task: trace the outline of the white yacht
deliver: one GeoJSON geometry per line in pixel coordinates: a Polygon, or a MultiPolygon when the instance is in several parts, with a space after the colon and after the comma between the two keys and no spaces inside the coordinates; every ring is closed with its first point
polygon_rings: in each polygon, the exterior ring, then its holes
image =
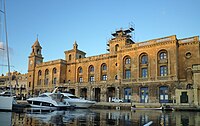
{"type": "Polygon", "coordinates": [[[88,108],[97,102],[93,101],[87,100],[80,98],[79,98],[72,94],[68,93],[60,93],[64,95],[64,100],[70,104],[71,105],[75,106],[75,108],[88,108]]]}
{"type": "Polygon", "coordinates": [[[62,94],[56,93],[44,93],[42,94],[37,97],[35,97],[27,99],[27,100],[31,107],[43,108],[48,109],[54,108],[55,109],[61,109],[72,108],[74,107],[67,102],[68,101],[63,100],[63,96],[64,97],[62,94]]]}

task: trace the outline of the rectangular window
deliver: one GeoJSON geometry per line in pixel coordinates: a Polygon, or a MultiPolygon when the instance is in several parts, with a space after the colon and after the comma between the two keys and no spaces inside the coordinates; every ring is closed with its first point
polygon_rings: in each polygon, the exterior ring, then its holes
{"type": "Polygon", "coordinates": [[[38,85],[41,85],[42,84],[42,80],[40,79],[39,78],[38,85]]]}
{"type": "Polygon", "coordinates": [[[103,81],[106,81],[107,79],[107,75],[103,75],[102,78],[103,81]]]}
{"type": "Polygon", "coordinates": [[[29,82],[29,87],[31,87],[31,82],[29,82]]]}
{"type": "Polygon", "coordinates": [[[167,76],[167,66],[160,66],[160,76],[167,76]]]}
{"type": "Polygon", "coordinates": [[[45,85],[48,85],[48,81],[49,81],[47,77],[45,80],[45,85]]]}
{"type": "Polygon", "coordinates": [[[81,76],[79,79],[80,84],[81,83],[83,82],[83,78],[81,76]]]}
{"type": "Polygon", "coordinates": [[[96,81],[94,80],[94,76],[90,76],[90,80],[88,81],[92,82],[96,81]]]}
{"type": "Polygon", "coordinates": [[[147,68],[142,68],[142,78],[147,78],[147,68]]]}
{"type": "Polygon", "coordinates": [[[53,84],[56,84],[57,78],[54,78],[53,80],[53,84]]]}
{"type": "Polygon", "coordinates": [[[125,70],[125,79],[130,79],[131,77],[131,71],[129,70],[125,70]]]}

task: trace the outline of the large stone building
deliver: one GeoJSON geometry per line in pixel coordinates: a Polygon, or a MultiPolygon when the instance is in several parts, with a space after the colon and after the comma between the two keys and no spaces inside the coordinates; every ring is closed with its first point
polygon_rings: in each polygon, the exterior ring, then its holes
{"type": "Polygon", "coordinates": [[[101,101],[109,101],[113,97],[121,98],[126,102],[157,103],[163,103],[174,102],[179,96],[179,101],[176,102],[185,103],[189,103],[187,90],[192,89],[194,84],[193,71],[192,67],[195,65],[200,64],[200,44],[198,36],[187,38],[179,39],[174,35],[150,40],[143,42],[134,42],[131,38],[131,33],[134,29],[130,28],[125,30],[123,29],[118,30],[112,34],[112,39],[108,41],[107,46],[108,53],[96,56],[86,57],[86,53],[78,49],[78,44],[75,42],[72,49],[65,51],[65,60],[61,59],[45,62],[43,62],[43,58],[41,52],[42,48],[37,39],[32,47],[32,51],[29,57],[28,74],[28,87],[30,93],[37,94],[41,91],[51,91],[57,86],[62,87],[76,95],[82,97],[92,100],[101,101]],[[178,92],[178,95],[174,92],[178,92]]]}

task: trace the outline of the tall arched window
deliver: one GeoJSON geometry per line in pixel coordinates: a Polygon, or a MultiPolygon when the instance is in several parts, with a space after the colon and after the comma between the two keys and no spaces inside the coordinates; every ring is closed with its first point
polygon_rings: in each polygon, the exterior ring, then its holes
{"type": "Polygon", "coordinates": [[[45,85],[48,85],[49,81],[49,70],[47,68],[45,71],[45,85]]]}
{"type": "Polygon", "coordinates": [[[101,70],[104,71],[108,70],[107,69],[107,66],[104,62],[101,66],[101,70]]]}
{"type": "Polygon", "coordinates": [[[130,56],[125,56],[123,59],[123,78],[126,79],[130,79],[131,77],[131,67],[130,63],[131,65],[131,60],[130,56]]]}
{"type": "Polygon", "coordinates": [[[82,67],[79,67],[78,69],[78,73],[82,73],[83,72],[82,67]]]}
{"type": "Polygon", "coordinates": [[[53,68],[53,74],[56,74],[57,73],[57,69],[55,68],[53,68]]]}
{"type": "Polygon", "coordinates": [[[52,84],[56,84],[57,82],[57,69],[55,68],[53,68],[52,77],[52,84]]]}
{"type": "Polygon", "coordinates": [[[158,69],[157,67],[158,71],[158,76],[167,76],[168,74],[168,58],[167,51],[165,50],[160,50],[157,55],[158,59],[157,57],[157,61],[158,65],[157,63],[158,69]]]}
{"type": "Polygon", "coordinates": [[[146,55],[142,55],[141,60],[142,65],[143,64],[147,64],[148,62],[148,56],[146,55]]]}
{"type": "Polygon", "coordinates": [[[71,55],[70,53],[69,57],[69,61],[70,61],[72,56],[71,55]]]}
{"type": "Polygon", "coordinates": [[[116,53],[119,49],[119,45],[117,43],[115,46],[115,51],[116,53]]]}
{"type": "Polygon", "coordinates": [[[88,76],[89,82],[94,82],[95,81],[94,72],[94,66],[92,65],[90,65],[88,69],[89,75],[88,73],[89,78],[88,76]]]}
{"type": "Polygon", "coordinates": [[[77,71],[78,71],[77,74],[77,82],[82,83],[83,81],[83,74],[82,76],[83,71],[82,67],[79,67],[77,71]]]}
{"type": "Polygon", "coordinates": [[[89,70],[89,72],[94,72],[94,66],[92,65],[90,65],[89,70]]]}
{"type": "Polygon", "coordinates": [[[148,55],[146,53],[142,53],[139,58],[140,63],[139,61],[140,65],[139,66],[140,68],[140,77],[143,78],[148,78],[148,55]]]}
{"type": "Polygon", "coordinates": [[[38,83],[37,81],[38,85],[40,85],[42,84],[42,71],[40,69],[38,72],[38,83]]]}
{"type": "Polygon", "coordinates": [[[104,62],[101,66],[101,75],[100,73],[101,77],[102,82],[103,81],[107,81],[107,66],[104,62]]]}
{"type": "Polygon", "coordinates": [[[160,56],[160,60],[165,59],[167,59],[167,53],[165,52],[161,52],[159,56],[160,56]]]}

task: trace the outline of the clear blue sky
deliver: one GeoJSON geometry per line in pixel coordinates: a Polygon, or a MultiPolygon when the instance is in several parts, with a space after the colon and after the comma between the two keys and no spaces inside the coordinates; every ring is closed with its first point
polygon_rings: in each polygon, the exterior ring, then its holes
{"type": "MultiPolygon", "coordinates": [[[[7,25],[8,29],[9,45],[11,49],[11,56],[10,54],[11,63],[14,67],[11,68],[12,72],[14,70],[24,73],[27,73],[28,57],[31,52],[31,47],[39,34],[39,41],[42,47],[42,53],[45,62],[47,61],[59,59],[64,59],[64,51],[67,50],[72,49],[75,39],[79,45],[79,49],[84,51],[88,54],[85,56],[92,56],[107,53],[106,48],[106,43],[111,37],[111,32],[121,28],[127,28],[131,22],[135,25],[135,41],[139,42],[171,35],[177,35],[177,38],[183,38],[200,35],[200,0],[122,0],[7,0],[7,25]]],[[[1,65],[0,70],[0,74],[7,72],[1,65]]]]}

